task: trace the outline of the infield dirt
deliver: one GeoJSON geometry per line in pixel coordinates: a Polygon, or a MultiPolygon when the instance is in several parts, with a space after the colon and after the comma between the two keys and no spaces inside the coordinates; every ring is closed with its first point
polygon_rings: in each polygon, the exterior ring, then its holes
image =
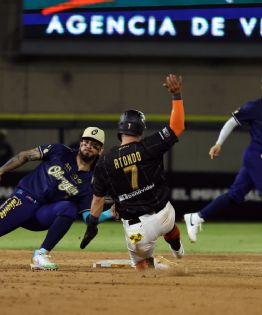
{"type": "MultiPolygon", "coordinates": [[[[0,254],[0,315],[37,315],[66,314],[77,315],[92,314],[147,315],[151,314],[170,315],[193,315],[198,314],[217,315],[226,314],[249,315],[262,314],[262,255],[204,255],[192,254],[187,256],[178,264],[186,266],[188,273],[183,275],[172,272],[159,271],[137,272],[133,268],[99,269],[90,268],[92,261],[102,259],[128,259],[128,254],[119,253],[60,252],[55,251],[53,257],[60,266],[59,271],[42,271],[32,272],[29,268],[31,252],[2,250],[0,254]]],[[[161,254],[172,261],[172,256],[168,254],[161,254]]]]}

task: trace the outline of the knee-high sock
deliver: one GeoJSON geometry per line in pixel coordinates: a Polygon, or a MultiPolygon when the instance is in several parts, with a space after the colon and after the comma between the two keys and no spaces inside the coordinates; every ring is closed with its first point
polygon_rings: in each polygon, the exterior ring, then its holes
{"type": "Polygon", "coordinates": [[[228,193],[227,193],[218,197],[211,202],[199,212],[199,216],[205,220],[210,216],[210,215],[215,214],[223,209],[231,206],[237,203],[233,201],[233,199],[229,197],[228,193]]]}
{"type": "Polygon", "coordinates": [[[170,244],[171,248],[176,251],[178,251],[179,250],[181,245],[180,242],[180,231],[177,225],[174,225],[173,229],[168,233],[164,235],[164,238],[166,242],[170,244]]]}
{"type": "Polygon", "coordinates": [[[41,248],[43,248],[47,250],[47,251],[51,251],[67,232],[71,226],[74,220],[74,219],[69,217],[63,216],[58,216],[54,221],[50,227],[47,233],[47,235],[44,241],[41,246],[41,248]]]}

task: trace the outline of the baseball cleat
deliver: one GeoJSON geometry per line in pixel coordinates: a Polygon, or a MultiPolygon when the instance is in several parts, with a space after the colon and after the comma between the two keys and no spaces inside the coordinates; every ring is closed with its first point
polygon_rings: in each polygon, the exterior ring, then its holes
{"type": "Polygon", "coordinates": [[[41,250],[35,250],[35,251],[32,258],[32,262],[30,265],[32,271],[39,270],[56,270],[58,269],[58,265],[51,261],[50,258],[51,258],[44,249],[39,249],[41,250]]]}
{"type": "Polygon", "coordinates": [[[185,220],[188,235],[191,242],[196,242],[197,240],[197,234],[200,229],[201,232],[202,228],[202,226],[201,224],[205,221],[197,214],[199,213],[189,213],[184,215],[184,222],[185,220]]]}
{"type": "Polygon", "coordinates": [[[154,266],[156,270],[168,270],[166,269],[176,268],[177,264],[178,263],[172,262],[162,256],[157,256],[155,257],[154,258],[154,266]]]}
{"type": "Polygon", "coordinates": [[[44,271],[42,270],[49,271],[54,271],[58,270],[58,266],[55,267],[51,266],[53,267],[49,266],[43,266],[32,264],[30,264],[30,267],[32,271],[41,271],[39,270],[44,271]]]}
{"type": "Polygon", "coordinates": [[[142,271],[148,269],[154,268],[154,259],[153,257],[149,257],[149,258],[144,259],[138,262],[136,262],[135,267],[137,271],[142,271]]]}
{"type": "Polygon", "coordinates": [[[180,246],[179,250],[176,250],[172,249],[171,244],[170,246],[171,252],[172,250],[173,255],[179,259],[181,259],[185,254],[184,248],[182,243],[181,242],[180,240],[180,246]]]}

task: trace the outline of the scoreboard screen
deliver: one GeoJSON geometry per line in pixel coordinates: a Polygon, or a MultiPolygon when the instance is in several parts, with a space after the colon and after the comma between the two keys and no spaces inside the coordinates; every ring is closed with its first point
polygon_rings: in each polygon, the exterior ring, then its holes
{"type": "Polygon", "coordinates": [[[21,54],[37,55],[71,55],[119,57],[220,57],[262,58],[262,1],[228,0],[194,0],[182,1],[160,0],[31,0],[23,0],[21,43],[21,54]]]}

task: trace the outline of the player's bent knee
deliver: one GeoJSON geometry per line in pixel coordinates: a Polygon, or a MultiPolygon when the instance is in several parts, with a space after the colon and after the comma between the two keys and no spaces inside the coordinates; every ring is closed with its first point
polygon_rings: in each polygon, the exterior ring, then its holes
{"type": "Polygon", "coordinates": [[[233,191],[229,191],[227,195],[228,195],[229,198],[231,203],[234,204],[239,204],[243,202],[244,202],[245,198],[245,195],[237,193],[233,191]]]}
{"type": "Polygon", "coordinates": [[[78,209],[77,208],[75,204],[75,203],[68,201],[62,201],[59,206],[59,208],[57,212],[57,216],[63,216],[71,218],[74,220],[77,218],[78,209]]]}

